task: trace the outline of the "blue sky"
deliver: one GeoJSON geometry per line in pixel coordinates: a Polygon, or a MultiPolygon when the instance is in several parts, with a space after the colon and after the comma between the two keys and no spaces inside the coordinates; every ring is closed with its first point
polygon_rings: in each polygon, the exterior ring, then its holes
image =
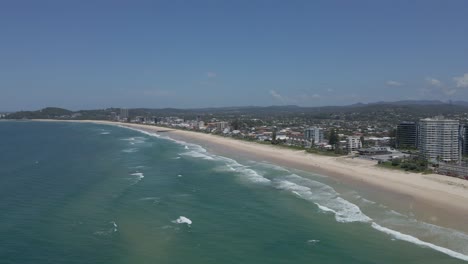
{"type": "Polygon", "coordinates": [[[277,105],[292,104],[306,106],[341,105],[365,102],[417,99],[468,100],[468,1],[459,0],[423,1],[272,1],[117,1],[38,1],[6,0],[0,2],[0,110],[33,110],[48,106],[83,109],[114,107],[178,107],[182,108],[257,105],[277,105]]]}

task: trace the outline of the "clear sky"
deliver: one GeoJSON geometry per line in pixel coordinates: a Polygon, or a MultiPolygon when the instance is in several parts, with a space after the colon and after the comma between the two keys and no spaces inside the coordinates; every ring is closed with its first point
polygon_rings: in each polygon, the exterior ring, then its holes
{"type": "Polygon", "coordinates": [[[134,1],[10,0],[2,0],[0,4],[0,110],[33,110],[48,106],[82,109],[114,107],[178,107],[183,108],[200,107],[295,104],[305,106],[340,105],[365,102],[417,99],[468,100],[468,0],[417,1],[397,0],[341,1],[260,1],[250,0],[221,1],[134,1]]]}

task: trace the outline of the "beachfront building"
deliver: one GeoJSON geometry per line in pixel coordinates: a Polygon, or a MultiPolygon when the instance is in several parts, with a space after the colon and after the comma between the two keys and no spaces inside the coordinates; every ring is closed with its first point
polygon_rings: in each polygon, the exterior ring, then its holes
{"type": "Polygon", "coordinates": [[[468,162],[464,161],[461,162],[457,164],[447,163],[440,163],[438,167],[436,168],[436,172],[443,175],[458,177],[468,180],[468,162]]]}
{"type": "Polygon", "coordinates": [[[468,155],[468,125],[464,124],[465,125],[461,125],[460,128],[461,139],[462,155],[464,155],[464,156],[468,155]]]}
{"type": "Polygon", "coordinates": [[[129,112],[128,109],[122,108],[120,110],[120,120],[123,121],[128,121],[129,116],[129,112]]]}
{"type": "Polygon", "coordinates": [[[113,121],[118,121],[118,116],[116,112],[111,112],[110,115],[110,120],[113,121]]]}
{"type": "Polygon", "coordinates": [[[200,120],[201,121],[197,121],[197,127],[196,128],[201,130],[205,129],[205,122],[200,120]]]}
{"type": "Polygon", "coordinates": [[[324,131],[322,128],[318,127],[311,127],[304,130],[304,139],[309,142],[314,143],[312,144],[317,145],[322,142],[323,142],[324,138],[324,131]]]}
{"type": "Polygon", "coordinates": [[[442,117],[431,118],[421,119],[419,123],[419,143],[420,154],[425,158],[431,161],[442,161],[451,162],[460,160],[459,120],[453,120],[445,119],[442,117]]]}
{"type": "Polygon", "coordinates": [[[359,149],[358,151],[360,155],[366,156],[379,155],[383,155],[390,154],[392,153],[388,147],[370,147],[372,148],[367,148],[359,149]]]}
{"type": "Polygon", "coordinates": [[[403,149],[416,149],[418,146],[417,141],[418,143],[418,128],[416,123],[414,122],[403,122],[398,125],[397,124],[396,135],[396,148],[403,149]]]}
{"type": "Polygon", "coordinates": [[[222,121],[220,122],[216,122],[216,127],[217,131],[223,132],[221,131],[223,131],[227,128],[229,128],[229,123],[227,122],[222,121]]]}
{"type": "Polygon", "coordinates": [[[348,152],[355,151],[361,148],[362,148],[362,143],[360,139],[360,137],[356,136],[348,136],[346,142],[348,152]]]}
{"type": "Polygon", "coordinates": [[[369,137],[365,137],[364,140],[367,144],[369,146],[381,147],[388,146],[391,144],[391,137],[376,137],[373,136],[369,137]]]}

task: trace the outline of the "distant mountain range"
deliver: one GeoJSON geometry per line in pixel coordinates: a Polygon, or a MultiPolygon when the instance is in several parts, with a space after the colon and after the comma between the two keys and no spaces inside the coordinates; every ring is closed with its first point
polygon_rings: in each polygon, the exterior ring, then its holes
{"type": "Polygon", "coordinates": [[[381,105],[384,106],[448,106],[452,105],[461,106],[468,106],[468,101],[450,101],[446,102],[438,100],[403,100],[399,101],[383,101],[367,103],[357,103],[349,105],[339,106],[320,106],[308,107],[293,105],[277,105],[261,107],[259,106],[252,106],[230,107],[203,108],[184,109],[170,108],[163,108],[169,110],[196,110],[200,111],[221,110],[219,109],[227,110],[250,109],[282,109],[295,110],[312,109],[335,108],[352,108],[356,107],[377,106],[381,105]]]}
{"type": "Polygon", "coordinates": [[[381,104],[386,105],[453,105],[468,106],[468,102],[466,101],[453,101],[445,102],[438,100],[400,100],[402,101],[387,102],[383,101],[365,104],[361,104],[364,105],[377,105],[381,104]]]}
{"type": "MultiPolygon", "coordinates": [[[[131,116],[175,116],[180,115],[188,118],[200,115],[213,115],[229,117],[246,115],[245,116],[266,118],[279,117],[283,117],[293,115],[299,115],[306,116],[311,119],[321,119],[336,118],[336,116],[352,116],[352,119],[358,118],[362,120],[371,119],[378,115],[393,115],[397,118],[416,119],[422,117],[428,117],[438,115],[448,115],[446,116],[465,114],[468,112],[468,101],[457,101],[445,102],[437,100],[404,100],[404,101],[361,103],[343,106],[304,107],[293,105],[271,106],[262,107],[258,106],[227,107],[207,108],[182,109],[174,108],[130,108],[131,116]]],[[[113,108],[94,110],[88,110],[72,111],[65,109],[52,107],[48,107],[37,111],[23,111],[12,113],[5,117],[9,119],[34,119],[47,118],[70,119],[108,119],[114,114],[120,114],[120,108],[113,108]]]]}

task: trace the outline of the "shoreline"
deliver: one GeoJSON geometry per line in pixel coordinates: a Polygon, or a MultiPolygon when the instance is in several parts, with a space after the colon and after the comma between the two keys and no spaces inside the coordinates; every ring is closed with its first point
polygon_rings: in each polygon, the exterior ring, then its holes
{"type": "Polygon", "coordinates": [[[379,199],[392,200],[397,207],[414,211],[416,217],[429,223],[454,228],[466,232],[468,231],[466,224],[468,220],[468,181],[456,178],[434,174],[421,174],[405,172],[377,167],[374,162],[360,159],[355,159],[348,157],[335,157],[323,156],[302,151],[280,148],[274,146],[238,140],[214,135],[147,125],[127,123],[118,123],[109,121],[79,120],[32,120],[36,121],[71,122],[93,123],[107,125],[121,126],[140,129],[150,132],[163,132],[189,142],[199,144],[218,154],[229,156],[235,155],[250,159],[262,160],[282,166],[314,173],[322,174],[348,186],[369,190],[379,199]]]}

